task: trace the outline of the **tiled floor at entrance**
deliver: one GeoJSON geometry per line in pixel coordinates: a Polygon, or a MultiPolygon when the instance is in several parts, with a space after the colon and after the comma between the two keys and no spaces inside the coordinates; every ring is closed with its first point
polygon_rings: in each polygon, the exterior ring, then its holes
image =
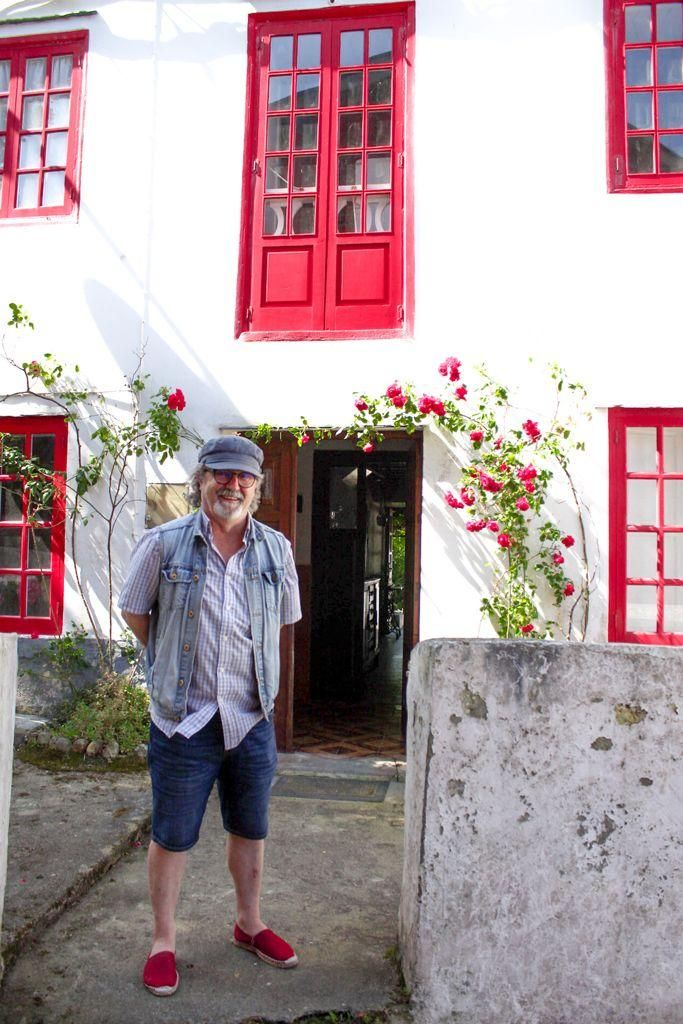
{"type": "Polygon", "coordinates": [[[382,640],[378,666],[368,677],[365,697],[354,703],[338,702],[316,703],[294,706],[294,749],[308,753],[329,754],[347,757],[381,757],[404,762],[405,757],[401,726],[401,687],[403,638],[397,639],[391,636],[382,640]]]}

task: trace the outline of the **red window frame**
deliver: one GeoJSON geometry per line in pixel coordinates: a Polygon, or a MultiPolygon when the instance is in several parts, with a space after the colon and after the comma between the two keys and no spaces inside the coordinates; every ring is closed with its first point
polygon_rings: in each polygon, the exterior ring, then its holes
{"type": "Polygon", "coordinates": [[[88,40],[88,31],[0,39],[0,107],[7,106],[6,126],[0,110],[0,220],[30,218],[65,217],[77,212],[79,198],[82,97],[84,63],[88,40]],[[57,79],[58,69],[54,58],[73,57],[73,63],[69,81],[57,79]],[[41,87],[37,80],[32,81],[28,61],[45,58],[45,73],[41,87]],[[20,189],[26,188],[28,201],[35,181],[36,202],[18,207],[20,189]],[[59,109],[66,95],[70,96],[68,118],[64,119],[59,109]],[[39,140],[32,154],[29,143],[33,140],[39,140]],[[9,81],[5,81],[4,67],[9,66],[9,81]],[[30,108],[36,111],[35,119],[30,118],[30,108]],[[63,191],[60,187],[60,175],[64,175],[63,191]],[[53,108],[55,121],[49,123],[53,108]],[[26,139],[26,153],[21,147],[26,139]],[[1,155],[4,141],[4,161],[1,155]]]}
{"type": "Polygon", "coordinates": [[[607,82],[608,187],[610,192],[683,192],[683,13],[678,26],[674,17],[663,11],[661,21],[656,10],[665,4],[670,9],[673,5],[665,0],[605,0],[605,27],[607,82]]]}
{"type": "Polygon", "coordinates": [[[617,408],[609,411],[610,546],[608,640],[663,645],[683,645],[683,633],[665,629],[668,603],[665,599],[675,587],[683,600],[683,577],[667,576],[667,537],[683,534],[683,515],[680,523],[667,523],[667,501],[672,492],[667,485],[674,483],[683,502],[683,458],[679,472],[667,445],[665,431],[670,427],[683,430],[683,409],[629,409],[617,408]],[[647,631],[628,628],[628,587],[651,587],[656,593],[655,629],[647,631]],[[628,490],[630,481],[637,487],[639,481],[654,483],[655,507],[654,522],[628,522],[628,490]],[[629,576],[628,553],[629,538],[635,534],[651,536],[654,573],[644,577],[629,576]],[[628,465],[628,428],[645,428],[653,432],[652,462],[643,467],[628,465]]]}
{"type": "MultiPolygon", "coordinates": [[[[65,496],[65,476],[67,461],[67,425],[63,417],[0,417],[0,433],[24,436],[24,455],[32,455],[32,439],[37,435],[54,435],[54,481],[56,488],[51,517],[44,519],[35,527],[27,522],[27,494],[22,492],[22,520],[12,519],[0,520],[0,539],[5,530],[20,531],[19,564],[9,565],[2,564],[13,560],[10,546],[0,545],[0,581],[8,577],[19,577],[19,614],[0,614],[0,632],[12,632],[51,636],[61,634],[63,621],[66,501],[65,496]],[[45,562],[38,567],[30,566],[30,551],[31,531],[51,528],[49,568],[45,562]],[[42,586],[41,578],[46,580],[49,591],[49,615],[28,614],[27,604],[32,586],[42,586]]],[[[16,477],[2,472],[0,467],[0,488],[6,483],[16,482],[16,477]]]]}
{"type": "Polygon", "coordinates": [[[412,330],[413,284],[410,122],[414,28],[414,3],[399,3],[249,16],[247,105],[240,256],[235,334],[246,340],[296,340],[403,336],[412,330]],[[342,65],[340,57],[341,35],[347,32],[364,33],[363,59],[342,65]],[[300,36],[321,36],[320,65],[297,68],[300,36]],[[291,99],[286,107],[268,110],[271,79],[292,75],[291,99]],[[357,157],[360,181],[344,189],[337,181],[338,156],[357,157]],[[393,44],[391,61],[370,53],[370,32],[391,28],[393,44]],[[274,37],[293,37],[292,69],[271,61],[274,37]],[[317,180],[304,191],[295,181],[294,170],[300,156],[317,165],[317,180]],[[314,106],[298,106],[297,83],[302,74],[319,75],[319,90],[304,101],[314,106]],[[340,105],[340,83],[346,74],[362,81],[362,94],[354,101],[340,105]],[[344,114],[362,125],[360,141],[349,141],[340,155],[341,120],[344,114]],[[359,232],[338,232],[338,203],[362,217],[359,232]],[[318,117],[318,138],[310,137],[302,150],[297,143],[298,120],[318,117]],[[315,225],[304,219],[305,234],[295,234],[294,209],[315,203],[315,225]],[[277,116],[283,123],[286,141],[271,145],[268,125],[277,116]],[[390,99],[368,91],[389,73],[392,89],[390,99]],[[389,185],[370,183],[370,167],[390,172],[389,185]],[[385,133],[388,119],[390,138],[375,143],[372,135],[383,118],[385,133]],[[285,187],[280,194],[270,191],[278,173],[285,187]],[[265,209],[273,202],[275,214],[265,209]],[[279,234],[266,234],[273,227],[279,234]]]}

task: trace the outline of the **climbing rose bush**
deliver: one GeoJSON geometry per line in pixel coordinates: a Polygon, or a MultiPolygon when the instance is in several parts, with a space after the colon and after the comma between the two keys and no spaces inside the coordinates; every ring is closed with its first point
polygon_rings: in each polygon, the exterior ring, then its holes
{"type": "Polygon", "coordinates": [[[584,538],[581,559],[573,559],[571,568],[566,565],[566,551],[576,543],[571,535],[563,535],[547,509],[549,486],[558,468],[566,477],[574,497],[579,527],[585,539],[581,506],[570,474],[570,455],[585,446],[577,438],[575,421],[559,417],[560,399],[569,392],[579,402],[587,396],[582,385],[568,381],[565,372],[555,365],[549,371],[558,399],[556,416],[543,428],[537,420],[519,418],[510,404],[508,389],[494,381],[485,370],[479,370],[479,385],[473,389],[461,380],[463,362],[451,355],[437,367],[444,381],[440,394],[417,393],[412,384],[394,380],[380,396],[357,395],[354,402],[355,412],[349,433],[367,454],[381,445],[383,427],[410,432],[429,424],[454,436],[466,454],[457,479],[444,491],[444,501],[465,531],[481,536],[482,561],[493,565],[493,586],[481,602],[481,611],[490,617],[500,637],[552,638],[559,621],[542,615],[541,606],[549,596],[552,607],[566,610],[567,635],[571,635],[572,617],[579,604],[584,604],[583,631],[584,637],[589,593],[584,538]]]}

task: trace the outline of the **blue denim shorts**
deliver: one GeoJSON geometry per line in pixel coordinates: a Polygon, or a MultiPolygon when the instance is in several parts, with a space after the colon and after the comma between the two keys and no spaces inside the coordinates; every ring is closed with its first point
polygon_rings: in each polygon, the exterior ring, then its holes
{"type": "Polygon", "coordinates": [[[186,851],[196,844],[206,807],[213,785],[217,781],[223,824],[226,831],[240,837],[253,840],[263,839],[267,835],[269,798],[277,762],[277,756],[273,724],[264,718],[254,726],[237,747],[225,751],[220,715],[216,713],[209,723],[188,739],[176,733],[170,739],[152,723],[148,751],[148,762],[152,785],[153,804],[152,819],[152,837],[157,844],[172,852],[186,851]]]}

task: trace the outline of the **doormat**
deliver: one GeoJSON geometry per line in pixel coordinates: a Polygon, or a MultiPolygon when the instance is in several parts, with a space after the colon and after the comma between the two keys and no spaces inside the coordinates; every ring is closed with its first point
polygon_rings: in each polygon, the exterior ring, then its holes
{"type": "Polygon", "coordinates": [[[337,801],[380,802],[384,801],[390,780],[374,780],[347,778],[296,775],[278,775],[272,790],[273,796],[337,801]]]}

